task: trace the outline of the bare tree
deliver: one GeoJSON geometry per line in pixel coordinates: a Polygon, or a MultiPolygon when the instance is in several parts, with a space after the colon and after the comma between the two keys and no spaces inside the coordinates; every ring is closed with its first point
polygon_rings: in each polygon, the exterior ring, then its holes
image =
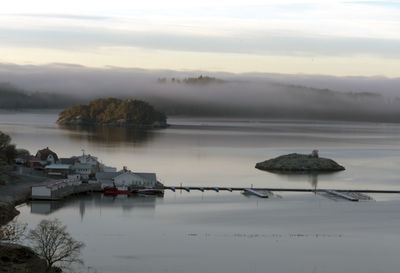
{"type": "Polygon", "coordinates": [[[49,269],[55,265],[63,267],[72,263],[83,263],[80,257],[81,250],[84,246],[85,243],[79,242],[72,238],[66,230],[66,226],[61,223],[57,218],[53,220],[42,220],[37,226],[37,227],[29,232],[28,239],[32,242],[32,246],[39,256],[46,260],[49,269]]]}

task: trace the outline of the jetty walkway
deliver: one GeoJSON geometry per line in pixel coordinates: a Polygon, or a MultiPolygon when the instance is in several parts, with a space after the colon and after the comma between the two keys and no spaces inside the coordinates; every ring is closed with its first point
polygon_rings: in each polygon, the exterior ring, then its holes
{"type": "Polygon", "coordinates": [[[321,189],[299,188],[270,188],[236,187],[212,187],[190,186],[164,186],[163,189],[166,190],[170,190],[174,192],[178,190],[189,192],[192,191],[213,191],[217,192],[224,191],[232,192],[235,191],[239,191],[244,193],[248,195],[253,195],[262,198],[267,198],[272,196],[274,192],[305,192],[323,194],[329,198],[342,199],[355,202],[363,200],[372,200],[372,198],[367,195],[368,193],[393,194],[400,194],[400,190],[382,190],[360,189],[321,189]]]}
{"type": "MultiPolygon", "coordinates": [[[[208,191],[221,192],[230,192],[239,191],[246,195],[250,195],[262,198],[269,198],[274,196],[274,192],[299,192],[319,194],[330,199],[339,200],[345,200],[354,202],[361,201],[374,200],[366,194],[378,193],[379,194],[400,194],[400,190],[382,190],[360,189],[323,189],[301,188],[275,188],[231,187],[205,186],[181,186],[166,186],[156,187],[160,190],[170,190],[175,193],[178,190],[187,192],[196,191],[204,192],[208,191]]],[[[64,179],[55,181],[49,184],[38,185],[32,186],[32,199],[41,200],[57,200],[62,199],[70,195],[96,191],[103,191],[100,183],[96,181],[90,181],[90,183],[83,183],[79,180],[73,179],[64,179]]]]}

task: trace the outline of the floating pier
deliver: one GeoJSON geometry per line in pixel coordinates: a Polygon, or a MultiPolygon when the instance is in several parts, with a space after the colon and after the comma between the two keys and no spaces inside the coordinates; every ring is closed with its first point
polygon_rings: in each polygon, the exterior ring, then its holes
{"type": "Polygon", "coordinates": [[[326,190],[326,193],[333,195],[337,197],[342,198],[346,200],[356,202],[360,200],[357,198],[355,198],[351,196],[344,193],[332,190],[326,190]]]}
{"type": "Polygon", "coordinates": [[[273,192],[301,192],[318,193],[325,194],[329,196],[354,202],[361,201],[374,200],[366,194],[369,193],[377,193],[396,194],[400,194],[400,190],[372,190],[364,189],[366,190],[358,189],[326,189],[284,188],[269,188],[227,187],[216,187],[194,186],[164,186],[163,189],[166,190],[170,190],[174,192],[177,190],[184,190],[187,192],[194,190],[198,190],[202,192],[209,191],[213,191],[218,192],[223,191],[227,191],[231,192],[236,191],[241,191],[247,194],[253,195],[262,198],[267,198],[273,194],[273,192]]]}
{"type": "Polygon", "coordinates": [[[244,194],[250,195],[254,195],[261,198],[269,198],[269,194],[260,192],[252,189],[251,188],[247,188],[245,189],[244,190],[244,194]]]}

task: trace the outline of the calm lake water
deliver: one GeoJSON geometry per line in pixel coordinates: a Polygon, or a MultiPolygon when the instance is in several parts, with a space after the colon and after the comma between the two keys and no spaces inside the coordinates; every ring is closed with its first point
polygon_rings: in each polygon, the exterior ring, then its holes
{"type": "MultiPolygon", "coordinates": [[[[86,244],[83,254],[85,265],[80,272],[102,272],[106,273],[147,272],[201,273],[234,272],[333,272],[399,272],[400,230],[400,195],[372,195],[376,201],[362,202],[333,201],[320,195],[288,193],[267,200],[244,196],[239,193],[191,192],[166,192],[164,198],[123,197],[113,198],[96,194],[59,202],[35,202],[18,207],[22,214],[17,218],[33,227],[43,218],[58,218],[65,224],[72,235],[86,244]]],[[[170,118],[170,128],[144,132],[132,129],[110,128],[93,129],[71,128],[59,128],[55,123],[57,112],[8,113],[0,113],[0,130],[10,134],[19,148],[26,148],[33,153],[44,147],[49,147],[62,157],[82,154],[80,149],[101,159],[104,164],[121,168],[125,166],[134,171],[155,172],[164,185],[213,186],[234,186],[357,189],[400,189],[399,173],[400,157],[400,126],[395,124],[279,121],[170,118]],[[328,175],[281,175],[260,171],[254,168],[255,163],[276,156],[293,152],[309,153],[318,148],[322,157],[332,158],[346,167],[346,171],[328,175]]]]}

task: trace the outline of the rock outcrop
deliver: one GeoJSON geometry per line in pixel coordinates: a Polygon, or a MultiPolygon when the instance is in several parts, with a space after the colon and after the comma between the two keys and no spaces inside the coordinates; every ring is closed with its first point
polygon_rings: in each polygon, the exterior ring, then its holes
{"type": "Polygon", "coordinates": [[[261,162],[257,163],[255,167],[258,169],[273,172],[291,173],[314,172],[333,172],[345,170],[345,168],[337,163],[331,159],[323,158],[318,157],[318,154],[309,154],[311,155],[293,153],[291,154],[281,156],[261,162]]]}
{"type": "Polygon", "coordinates": [[[54,273],[58,271],[55,269],[48,270],[47,267],[46,261],[37,256],[35,252],[28,247],[16,244],[6,243],[0,243],[0,273],[54,273]]]}

